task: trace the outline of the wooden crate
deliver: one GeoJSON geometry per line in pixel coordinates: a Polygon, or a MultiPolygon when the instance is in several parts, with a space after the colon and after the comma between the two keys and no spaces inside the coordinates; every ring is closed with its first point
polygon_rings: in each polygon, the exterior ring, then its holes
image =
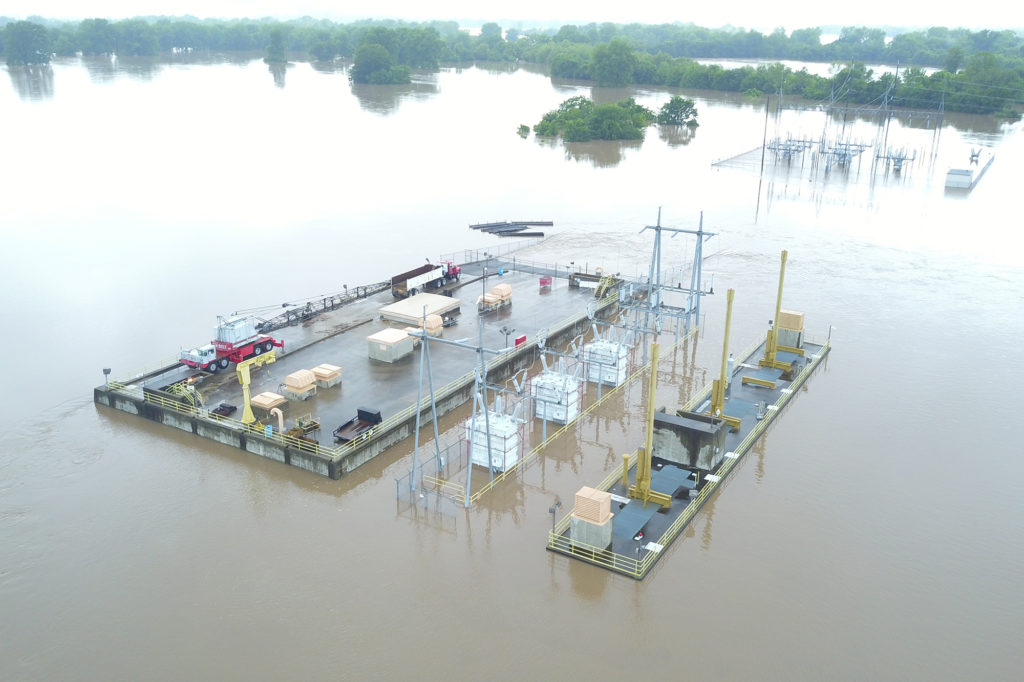
{"type": "Polygon", "coordinates": [[[340,375],[341,371],[340,367],[328,364],[322,364],[313,368],[312,372],[318,381],[329,381],[336,378],[340,375]]]}
{"type": "Polygon", "coordinates": [[[304,389],[316,383],[316,377],[313,371],[303,369],[292,373],[286,376],[284,383],[287,387],[294,389],[304,389]]]}
{"type": "Polygon", "coordinates": [[[797,331],[802,331],[804,327],[804,313],[784,309],[780,309],[779,314],[779,318],[777,321],[777,328],[782,328],[797,331]]]}
{"type": "Polygon", "coordinates": [[[281,406],[288,401],[281,395],[271,392],[265,392],[251,398],[251,406],[267,410],[281,406]]]}
{"type": "Polygon", "coordinates": [[[610,493],[597,490],[588,486],[584,486],[576,493],[574,503],[574,512],[579,518],[600,524],[604,523],[610,516],[610,506],[611,498],[610,493]]]}

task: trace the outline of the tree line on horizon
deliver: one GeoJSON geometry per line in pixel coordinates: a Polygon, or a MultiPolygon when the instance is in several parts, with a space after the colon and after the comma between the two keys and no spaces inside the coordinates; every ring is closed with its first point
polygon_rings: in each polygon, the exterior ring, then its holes
{"type": "Polygon", "coordinates": [[[441,63],[484,61],[537,63],[547,67],[552,77],[592,81],[598,85],[625,86],[634,84],[741,92],[753,95],[778,92],[809,99],[864,104],[883,100],[893,106],[952,110],[1017,117],[1024,108],[1024,36],[1010,31],[934,28],[897,34],[889,41],[883,29],[844,27],[836,40],[823,44],[821,28],[798,29],[788,34],[780,28],[767,35],[754,31],[703,28],[692,25],[591,24],[525,32],[487,23],[472,37],[455,22],[364,21],[340,24],[325,20],[196,20],[164,18],[116,20],[88,19],[78,22],[30,21],[14,22],[0,18],[0,46],[9,64],[46,63],[51,56],[87,55],[152,56],[176,52],[263,51],[270,61],[280,61],[283,53],[315,61],[352,60],[351,80],[366,83],[408,83],[411,69],[435,69],[441,63]],[[822,77],[776,64],[731,69],[696,63],[695,58],[780,59],[837,63],[831,77],[822,77]],[[864,63],[902,63],[901,73],[875,75],[864,63]],[[928,75],[923,67],[938,69],[928,75]]]}

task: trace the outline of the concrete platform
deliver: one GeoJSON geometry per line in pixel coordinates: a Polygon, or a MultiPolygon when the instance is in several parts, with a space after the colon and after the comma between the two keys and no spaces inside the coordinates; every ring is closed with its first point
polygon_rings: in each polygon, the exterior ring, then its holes
{"type": "MultiPolygon", "coordinates": [[[[414,404],[418,388],[419,350],[394,363],[383,363],[367,358],[366,336],[390,327],[376,312],[393,301],[389,290],[324,314],[311,323],[280,329],[273,335],[285,341],[285,348],[277,351],[277,362],[251,370],[251,393],[279,392],[286,376],[298,370],[328,364],[340,367],[345,382],[299,403],[293,414],[311,414],[322,423],[321,432],[309,434],[325,449],[312,464],[298,458],[304,454],[290,451],[274,458],[335,478],[373,457],[412,432],[406,424],[365,452],[334,462],[331,432],[354,416],[358,407],[369,407],[380,411],[385,421],[414,404]]],[[[593,292],[569,287],[565,279],[557,280],[549,290],[538,291],[534,273],[506,273],[500,277],[493,269],[486,278],[465,270],[460,289],[473,298],[501,282],[513,285],[517,305],[482,317],[484,346],[496,350],[511,344],[512,338],[501,329],[516,329],[515,336],[525,334],[531,343],[541,328],[553,329],[572,321],[574,336],[589,327],[585,317],[586,306],[593,301],[593,292]]],[[[192,375],[207,407],[225,403],[237,406],[241,415],[242,393],[235,372],[230,369],[211,375],[175,365],[165,370],[122,382],[125,386],[112,395],[102,386],[93,391],[96,402],[163,422],[181,420],[181,428],[202,435],[205,419],[188,415],[182,420],[158,406],[140,402],[143,387],[159,388],[192,375]]],[[[434,387],[443,387],[471,375],[477,359],[472,351],[442,344],[431,345],[434,387]]],[[[457,325],[442,329],[442,336],[454,339],[477,339],[478,314],[471,305],[457,319],[457,325]]],[[[240,439],[229,430],[219,440],[252,449],[256,439],[249,437],[240,439]]],[[[465,396],[451,396],[444,408],[453,409],[470,397],[467,389],[465,396]]],[[[449,307],[456,298],[432,295],[449,307]]],[[[294,426],[294,418],[287,418],[285,431],[294,426]]],[[[532,354],[516,362],[533,363],[532,354]]]]}

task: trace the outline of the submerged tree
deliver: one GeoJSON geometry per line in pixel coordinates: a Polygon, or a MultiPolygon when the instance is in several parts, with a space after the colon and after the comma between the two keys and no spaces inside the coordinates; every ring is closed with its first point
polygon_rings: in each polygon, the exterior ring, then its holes
{"type": "Polygon", "coordinates": [[[534,131],[540,136],[552,136],[561,135],[566,142],[583,142],[593,140],[643,140],[645,128],[657,119],[652,111],[628,98],[612,104],[595,105],[593,101],[583,96],[577,96],[565,100],[558,109],[548,112],[539,123],[534,126],[534,131]]]}
{"type": "Polygon", "coordinates": [[[376,43],[363,43],[356,49],[354,61],[350,74],[351,80],[356,83],[377,84],[405,84],[411,81],[409,68],[401,65],[397,65],[389,52],[383,45],[376,43]]]}
{"type": "Polygon", "coordinates": [[[267,64],[283,63],[287,63],[284,44],[284,31],[279,27],[274,27],[270,33],[270,42],[266,49],[267,55],[264,60],[267,64]]]}
{"type": "Polygon", "coordinates": [[[48,33],[44,26],[27,21],[11,22],[4,27],[3,36],[3,41],[6,63],[10,66],[48,64],[50,60],[50,45],[48,33]]]}
{"type": "Polygon", "coordinates": [[[685,125],[691,127],[696,127],[699,125],[696,120],[697,112],[693,100],[677,95],[673,95],[669,102],[662,106],[657,117],[657,123],[664,125],[685,125]]]}

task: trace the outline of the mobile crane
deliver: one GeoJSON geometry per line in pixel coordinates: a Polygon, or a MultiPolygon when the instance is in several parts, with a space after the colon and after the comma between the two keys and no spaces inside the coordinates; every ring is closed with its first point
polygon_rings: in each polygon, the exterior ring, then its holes
{"type": "Polygon", "coordinates": [[[181,351],[180,362],[191,367],[202,369],[212,373],[227,368],[229,363],[239,363],[246,359],[272,351],[273,347],[283,348],[284,343],[268,335],[256,333],[255,318],[251,316],[243,316],[228,318],[218,315],[218,323],[215,329],[215,338],[208,344],[188,350],[181,351]]]}

